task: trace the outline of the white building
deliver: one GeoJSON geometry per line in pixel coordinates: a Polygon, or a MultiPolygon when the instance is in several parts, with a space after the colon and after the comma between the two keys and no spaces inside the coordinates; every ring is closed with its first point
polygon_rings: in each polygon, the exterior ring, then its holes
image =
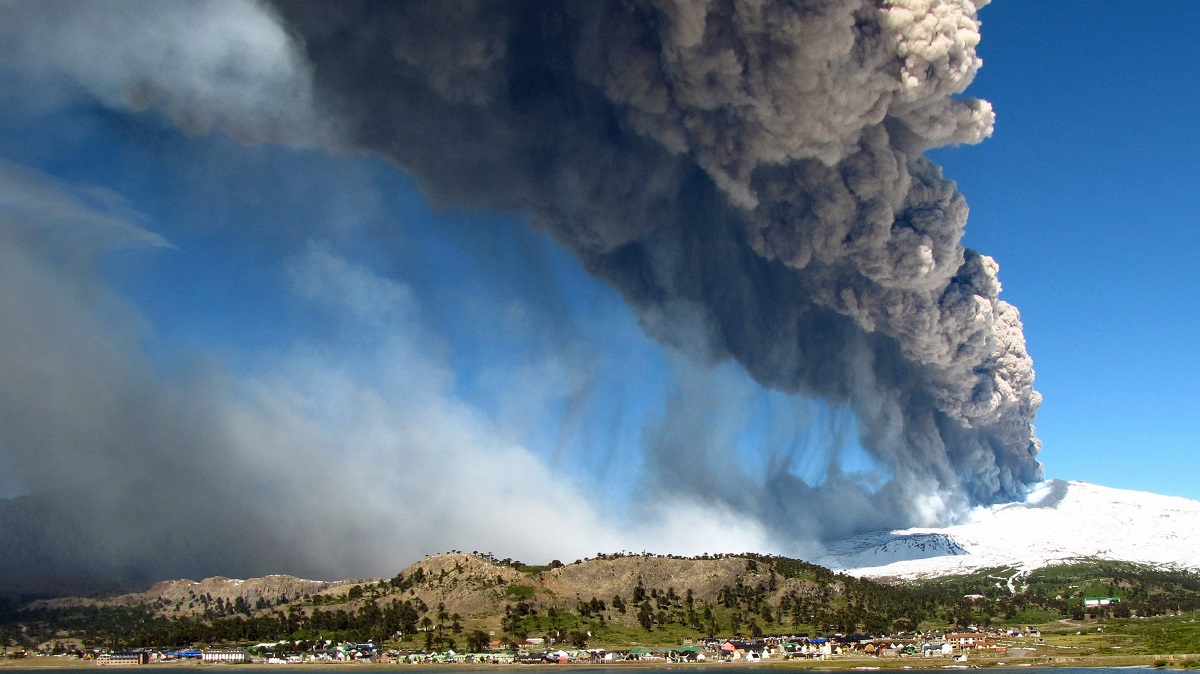
{"type": "Polygon", "coordinates": [[[248,662],[248,657],[245,651],[238,649],[208,649],[203,652],[202,659],[205,662],[248,662]]]}

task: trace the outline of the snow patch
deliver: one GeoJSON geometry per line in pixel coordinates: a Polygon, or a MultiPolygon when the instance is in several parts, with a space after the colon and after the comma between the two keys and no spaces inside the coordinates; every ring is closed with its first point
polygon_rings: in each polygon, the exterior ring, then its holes
{"type": "Polygon", "coordinates": [[[1036,486],[1023,502],[977,507],[970,512],[963,524],[940,528],[919,528],[859,535],[829,545],[827,554],[814,562],[855,575],[870,577],[920,578],[969,573],[991,567],[1008,567],[1020,572],[1081,559],[1102,559],[1132,562],[1174,569],[1200,569],[1200,501],[1105,487],[1078,481],[1049,480],[1036,486]]]}

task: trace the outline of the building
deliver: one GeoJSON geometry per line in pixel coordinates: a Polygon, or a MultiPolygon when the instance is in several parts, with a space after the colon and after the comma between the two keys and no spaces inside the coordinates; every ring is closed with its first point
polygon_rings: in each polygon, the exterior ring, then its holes
{"type": "Polygon", "coordinates": [[[121,653],[102,653],[97,658],[97,665],[115,665],[120,666],[141,665],[149,663],[149,654],[146,652],[125,652],[121,653]]]}
{"type": "Polygon", "coordinates": [[[987,648],[993,644],[986,634],[977,632],[967,632],[965,633],[957,633],[947,634],[945,638],[946,643],[950,644],[953,649],[958,651],[969,650],[977,650],[987,648]]]}
{"type": "Polygon", "coordinates": [[[209,649],[202,652],[202,661],[207,662],[229,662],[244,663],[249,661],[248,655],[245,651],[238,649],[209,649]]]}
{"type": "Polygon", "coordinates": [[[1108,606],[1115,603],[1120,603],[1120,599],[1113,597],[1084,597],[1084,606],[1089,608],[1091,607],[1108,606]]]}

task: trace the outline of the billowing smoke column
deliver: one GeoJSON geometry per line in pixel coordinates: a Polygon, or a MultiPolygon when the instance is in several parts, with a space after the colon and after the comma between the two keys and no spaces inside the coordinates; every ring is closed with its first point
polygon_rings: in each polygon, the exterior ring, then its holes
{"type": "Polygon", "coordinates": [[[977,142],[991,133],[993,114],[984,101],[959,97],[979,69],[977,3],[972,0],[754,0],[472,1],[301,3],[281,0],[274,5],[310,59],[318,98],[342,124],[348,145],[381,153],[414,173],[432,199],[446,205],[525,211],[580,257],[589,272],[611,283],[639,310],[648,333],[701,359],[736,358],[760,384],[853,407],[865,447],[889,467],[894,491],[986,502],[1018,496],[1042,475],[1031,421],[1040,401],[1016,308],[1000,300],[995,261],[960,244],[968,209],[963,198],[923,152],[939,145],[977,142]]]}

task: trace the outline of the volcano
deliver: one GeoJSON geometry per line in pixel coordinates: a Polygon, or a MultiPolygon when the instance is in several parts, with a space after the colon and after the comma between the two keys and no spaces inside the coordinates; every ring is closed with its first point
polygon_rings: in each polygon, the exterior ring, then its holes
{"type": "Polygon", "coordinates": [[[1107,487],[1079,481],[1048,480],[1036,486],[1024,501],[974,508],[961,523],[941,528],[917,528],[857,535],[829,545],[827,554],[815,562],[861,577],[914,579],[971,573],[986,569],[1005,568],[1020,572],[1058,564],[1092,560],[1124,561],[1171,569],[1200,569],[1200,501],[1107,487]]]}

